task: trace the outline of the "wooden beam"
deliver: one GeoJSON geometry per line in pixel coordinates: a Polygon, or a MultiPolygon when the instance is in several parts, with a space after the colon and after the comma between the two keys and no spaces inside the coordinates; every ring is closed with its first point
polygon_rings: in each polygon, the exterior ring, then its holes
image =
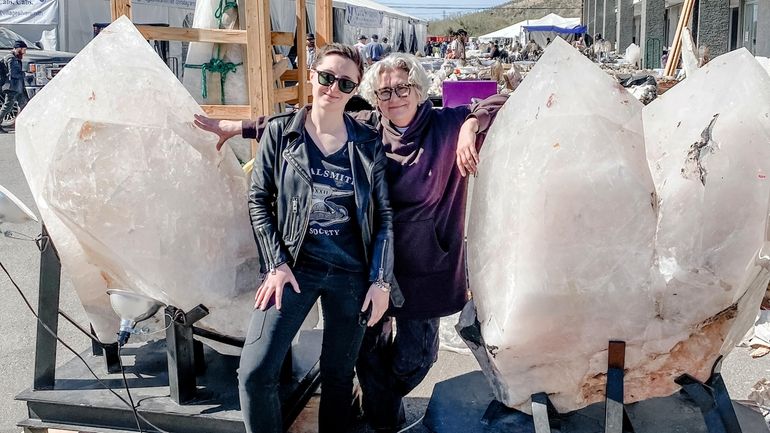
{"type": "MultiPolygon", "coordinates": [[[[307,71],[309,65],[307,65],[306,35],[306,0],[296,0],[297,48],[297,71],[307,71]]],[[[308,95],[307,83],[307,79],[299,80],[296,87],[296,98],[302,107],[308,103],[307,93],[308,95]]]]}
{"type": "MultiPolygon", "coordinates": [[[[270,15],[269,2],[262,0],[245,0],[245,11],[247,38],[247,43],[245,53],[248,81],[249,100],[251,108],[250,118],[255,119],[261,115],[271,115],[273,110],[274,82],[272,74],[272,50],[270,24],[270,15]]],[[[256,155],[257,149],[257,142],[252,140],[252,157],[256,155]]]]}
{"type": "MultiPolygon", "coordinates": [[[[290,32],[271,32],[271,44],[273,45],[294,46],[294,34],[290,32]]],[[[299,35],[298,38],[299,41],[299,35]]]]}
{"type": "Polygon", "coordinates": [[[124,15],[128,17],[128,19],[132,19],[131,8],[131,0],[111,0],[111,18],[113,22],[124,15]]]}
{"type": "Polygon", "coordinates": [[[292,87],[287,87],[275,90],[275,97],[277,103],[286,102],[298,99],[298,86],[290,86],[292,87]]]}
{"type": "MultiPolygon", "coordinates": [[[[299,69],[293,69],[285,72],[280,76],[280,81],[299,81],[299,69]]],[[[309,70],[305,70],[304,76],[304,80],[306,83],[309,79],[309,70]]]]}
{"type": "Polygon", "coordinates": [[[682,35],[685,27],[689,27],[689,22],[691,18],[695,0],[684,0],[683,6],[681,12],[671,48],[670,49],[667,63],[664,69],[664,76],[674,76],[681,57],[682,39],[682,35]]]}
{"type": "Polygon", "coordinates": [[[332,29],[333,17],[332,0],[316,0],[315,4],[316,20],[316,46],[320,48],[325,45],[333,42],[333,27],[332,29]]]}
{"type": "Polygon", "coordinates": [[[139,24],[137,28],[147,40],[162,40],[173,41],[196,42],[218,43],[227,44],[247,44],[246,30],[210,29],[148,26],[139,24]]]}
{"type": "Polygon", "coordinates": [[[251,119],[251,107],[248,105],[201,105],[201,107],[207,115],[212,118],[219,119],[246,120],[251,119]]]}

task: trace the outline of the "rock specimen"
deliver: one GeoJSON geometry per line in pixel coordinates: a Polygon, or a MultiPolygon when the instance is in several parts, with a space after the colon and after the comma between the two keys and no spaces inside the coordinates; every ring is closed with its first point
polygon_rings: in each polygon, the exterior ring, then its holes
{"type": "Polygon", "coordinates": [[[484,146],[473,194],[468,237],[469,275],[475,303],[464,310],[460,325],[477,323],[481,338],[466,329],[464,334],[499,398],[504,404],[525,410],[531,393],[547,392],[559,411],[574,410],[603,399],[609,340],[626,341],[626,402],[670,394],[678,388],[672,380],[685,372],[705,381],[716,358],[730,349],[752,322],[770,275],[759,263],[760,251],[764,244],[770,187],[766,174],[770,166],[770,78],[744,49],[714,60],[644,109],[644,129],[642,105],[619,85],[558,37],[497,116],[484,146]]]}
{"type": "Polygon", "coordinates": [[[257,255],[249,221],[246,199],[247,180],[231,150],[215,151],[213,135],[194,128],[192,115],[203,111],[125,16],[106,28],[63,69],[29,104],[18,118],[16,152],[42,217],[58,249],[65,273],[69,275],[100,341],[114,341],[119,319],[113,314],[106,292],[107,288],[130,289],[186,310],[203,303],[211,312],[199,325],[231,336],[244,337],[259,275],[257,255]]]}

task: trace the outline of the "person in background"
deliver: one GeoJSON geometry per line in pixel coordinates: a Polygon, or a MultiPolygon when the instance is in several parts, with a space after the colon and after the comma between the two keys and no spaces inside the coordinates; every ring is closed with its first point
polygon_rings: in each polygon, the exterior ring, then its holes
{"type": "MultiPolygon", "coordinates": [[[[378,433],[397,432],[404,421],[403,398],[421,382],[437,359],[439,344],[438,334],[440,318],[460,311],[469,297],[465,271],[464,235],[467,176],[475,173],[478,162],[478,147],[497,113],[508,98],[504,95],[495,95],[477,103],[450,108],[434,109],[428,95],[430,80],[416,57],[408,54],[392,53],[366,71],[359,93],[377,109],[358,112],[355,117],[379,130],[388,160],[387,174],[390,201],[393,211],[394,247],[394,281],[391,295],[392,307],[376,325],[367,329],[360,352],[357,369],[362,390],[365,416],[370,426],[378,433]],[[399,300],[394,294],[403,294],[399,300]]],[[[215,120],[201,117],[204,128],[220,135],[218,148],[230,137],[241,134],[248,139],[263,136],[265,118],[254,121],[215,120]]]]}
{"type": "Polygon", "coordinates": [[[315,37],[313,33],[308,33],[306,37],[306,54],[307,68],[310,69],[315,60],[316,54],[315,37]]]}
{"type": "Polygon", "coordinates": [[[446,41],[442,41],[440,45],[440,57],[442,58],[446,58],[448,49],[448,45],[446,41]]]}
{"type": "MultiPolygon", "coordinates": [[[[293,113],[268,118],[252,172],[248,206],[264,278],[256,292],[254,309],[241,356],[238,372],[240,401],[246,429],[250,433],[283,433],[282,416],[278,391],[279,373],[292,341],[309,311],[320,296],[324,317],[323,344],[320,359],[321,396],[319,416],[319,433],[339,433],[347,430],[353,389],[354,367],[366,326],[374,326],[388,307],[393,274],[392,210],[389,203],[385,173],[388,162],[378,132],[354,120],[343,110],[364,73],[357,49],[342,44],[329,44],[320,49],[312,66],[310,77],[314,102],[293,113]]],[[[211,130],[211,119],[196,115],[194,124],[205,130],[211,130]]]]}
{"type": "MultiPolygon", "coordinates": [[[[19,112],[25,107],[28,101],[24,80],[25,76],[22,63],[23,56],[26,54],[27,46],[24,41],[16,40],[12,51],[2,59],[8,76],[2,78],[5,80],[2,86],[3,102],[0,111],[0,120],[5,118],[14,108],[14,105],[18,102],[19,112]]],[[[0,134],[9,132],[0,126],[0,134]]]]}
{"type": "Polygon", "coordinates": [[[392,53],[393,49],[392,45],[389,42],[388,38],[384,37],[382,41],[383,43],[383,50],[384,56],[386,56],[392,53]]]}
{"type": "Polygon", "coordinates": [[[431,56],[433,52],[433,45],[431,41],[427,41],[425,44],[424,48],[424,52],[426,57],[431,56]]]}
{"type": "Polygon", "coordinates": [[[459,60],[461,66],[465,66],[466,56],[466,45],[467,32],[463,29],[459,29],[456,33],[455,39],[452,43],[451,49],[452,49],[453,58],[459,60]]]}
{"type": "Polygon", "coordinates": [[[668,61],[669,56],[669,52],[667,49],[663,49],[662,54],[660,60],[661,68],[664,69],[666,68],[666,65],[668,61]]]}
{"type": "Polygon", "coordinates": [[[368,38],[364,35],[359,35],[358,42],[354,46],[358,51],[364,66],[370,65],[369,64],[367,45],[368,38]]]}
{"type": "Polygon", "coordinates": [[[374,34],[371,37],[371,41],[366,47],[368,60],[369,58],[370,65],[380,60],[384,57],[384,50],[382,44],[379,43],[378,35],[374,34]]]}

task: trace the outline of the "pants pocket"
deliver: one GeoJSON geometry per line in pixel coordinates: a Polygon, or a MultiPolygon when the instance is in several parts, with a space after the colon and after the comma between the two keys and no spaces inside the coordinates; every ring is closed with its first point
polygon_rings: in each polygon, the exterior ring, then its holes
{"type": "Polygon", "coordinates": [[[252,313],[250,324],[247,333],[245,341],[245,345],[253,344],[261,338],[263,333],[265,321],[266,316],[269,310],[268,311],[264,311],[257,309],[252,313]]]}

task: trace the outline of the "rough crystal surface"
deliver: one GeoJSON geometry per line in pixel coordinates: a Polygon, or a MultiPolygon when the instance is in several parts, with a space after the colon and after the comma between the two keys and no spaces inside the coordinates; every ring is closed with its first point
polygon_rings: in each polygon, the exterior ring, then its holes
{"type": "Polygon", "coordinates": [[[217,139],[191,125],[192,115],[203,111],[129,21],[123,17],[104,30],[30,102],[17,121],[17,154],[43,219],[57,247],[66,273],[72,278],[77,293],[100,340],[114,342],[118,321],[111,309],[105,290],[112,287],[134,290],[185,310],[204,303],[211,313],[198,324],[226,335],[243,337],[253,305],[253,292],[258,280],[258,263],[246,207],[247,179],[229,148],[217,153],[212,144],[217,139]]]}
{"type": "Polygon", "coordinates": [[[764,245],[770,186],[765,174],[770,167],[770,79],[745,49],[716,59],[645,108],[594,65],[557,38],[502,109],[487,138],[473,193],[468,236],[469,274],[474,300],[461,316],[461,326],[479,322],[482,340],[469,343],[501,402],[525,410],[531,393],[546,392],[560,411],[575,410],[603,398],[609,340],[627,342],[625,396],[627,403],[676,391],[673,379],[685,372],[705,380],[716,357],[728,350],[750,325],[770,276],[758,263],[759,252],[764,245]]]}

